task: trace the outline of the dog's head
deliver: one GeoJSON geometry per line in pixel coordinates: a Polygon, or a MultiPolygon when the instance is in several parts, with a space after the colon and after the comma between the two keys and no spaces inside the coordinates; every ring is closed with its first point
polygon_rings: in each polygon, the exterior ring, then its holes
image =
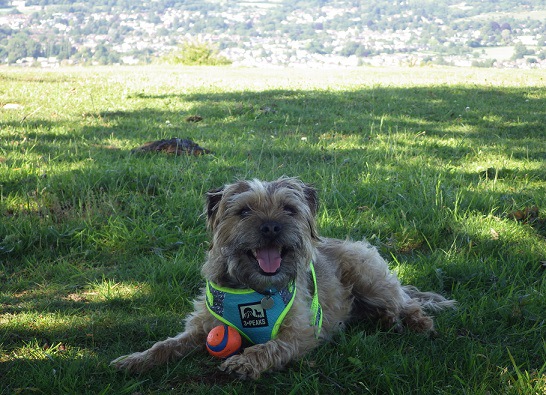
{"type": "Polygon", "coordinates": [[[202,271],[205,278],[224,286],[239,288],[251,288],[259,292],[272,288],[280,289],[301,274],[305,273],[312,257],[313,241],[318,238],[315,219],[318,204],[316,190],[294,178],[281,178],[275,181],[265,182],[257,180],[237,182],[207,193],[207,225],[212,234],[212,246],[202,271]]]}

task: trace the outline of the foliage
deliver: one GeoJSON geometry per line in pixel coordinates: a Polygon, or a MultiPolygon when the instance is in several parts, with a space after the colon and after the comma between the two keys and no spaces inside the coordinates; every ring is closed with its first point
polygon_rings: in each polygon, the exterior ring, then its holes
{"type": "Polygon", "coordinates": [[[0,109],[0,393],[86,393],[91,394],[216,393],[531,394],[545,393],[546,230],[545,217],[546,85],[541,71],[436,68],[375,68],[314,70],[157,66],[153,67],[60,69],[51,71],[5,68],[0,71],[0,103],[13,104],[0,109]],[[282,371],[269,374],[257,382],[241,382],[218,371],[218,362],[201,352],[136,377],[116,372],[107,365],[114,357],[149,347],[153,342],[179,332],[202,283],[198,272],[209,242],[203,216],[204,192],[240,178],[271,179],[282,175],[297,176],[319,189],[321,206],[317,218],[322,236],[365,238],[377,246],[403,281],[459,300],[459,310],[436,314],[438,337],[384,332],[363,321],[282,371]],[[201,156],[135,155],[130,150],[146,142],[171,137],[189,138],[215,153],[201,156]],[[185,121],[199,114],[201,122],[185,121]]]}
{"type": "Polygon", "coordinates": [[[514,59],[521,59],[525,57],[525,56],[532,55],[536,52],[527,48],[524,44],[518,43],[514,46],[514,53],[512,57],[514,59]]]}
{"type": "Polygon", "coordinates": [[[210,66],[227,65],[231,64],[231,61],[218,53],[220,52],[209,43],[196,41],[190,42],[188,41],[180,46],[178,50],[166,58],[167,63],[194,66],[210,66]]]}

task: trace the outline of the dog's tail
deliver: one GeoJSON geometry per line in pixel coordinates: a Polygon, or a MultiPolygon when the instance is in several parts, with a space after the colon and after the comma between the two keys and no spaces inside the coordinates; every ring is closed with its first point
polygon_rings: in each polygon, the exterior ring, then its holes
{"type": "Polygon", "coordinates": [[[430,292],[423,292],[419,291],[416,287],[412,286],[404,286],[403,289],[406,294],[412,299],[416,301],[420,304],[423,309],[430,311],[439,311],[456,307],[456,301],[447,299],[440,295],[436,293],[430,292]]]}

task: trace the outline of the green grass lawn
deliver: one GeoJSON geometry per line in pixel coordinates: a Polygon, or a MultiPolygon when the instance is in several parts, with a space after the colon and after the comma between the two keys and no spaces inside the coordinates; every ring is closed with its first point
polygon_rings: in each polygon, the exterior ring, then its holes
{"type": "Polygon", "coordinates": [[[546,388],[546,82],[542,71],[430,68],[333,70],[139,67],[44,70],[0,68],[0,394],[266,393],[271,394],[545,394],[546,388]],[[183,329],[182,321],[201,285],[199,269],[209,245],[203,213],[204,192],[240,178],[272,179],[282,175],[295,176],[318,187],[322,201],[317,220],[323,236],[368,240],[377,246],[404,282],[459,300],[459,309],[437,314],[438,338],[432,339],[419,334],[382,332],[369,322],[351,326],[347,332],[280,372],[268,374],[256,382],[242,382],[217,370],[218,361],[200,353],[136,377],[109,368],[110,359],[142,349],[183,329]],[[203,156],[135,155],[130,150],[148,141],[174,137],[189,138],[215,153],[203,156]],[[202,122],[186,122],[192,114],[202,116],[202,122]]]}

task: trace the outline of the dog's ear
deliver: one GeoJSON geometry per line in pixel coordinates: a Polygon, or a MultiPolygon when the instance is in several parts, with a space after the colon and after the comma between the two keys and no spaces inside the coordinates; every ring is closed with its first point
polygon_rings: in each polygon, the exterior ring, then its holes
{"type": "Polygon", "coordinates": [[[313,187],[309,185],[306,184],[305,183],[303,187],[304,191],[304,195],[306,199],[308,205],[311,211],[311,214],[315,217],[318,211],[319,206],[318,195],[317,190],[313,187]]]}
{"type": "Polygon", "coordinates": [[[211,190],[206,193],[206,203],[207,225],[210,230],[212,230],[216,222],[216,217],[218,210],[220,202],[223,196],[225,187],[222,187],[217,189],[211,190]]]}
{"type": "Polygon", "coordinates": [[[308,206],[313,217],[317,214],[319,205],[318,204],[318,194],[316,189],[311,185],[303,182],[297,178],[287,177],[283,177],[270,184],[276,187],[283,187],[294,190],[303,191],[304,198],[308,206]]]}
{"type": "Polygon", "coordinates": [[[308,219],[309,228],[312,239],[319,239],[319,237],[316,223],[315,218],[319,208],[319,202],[317,190],[311,185],[307,184],[296,178],[282,177],[276,182],[280,185],[287,188],[292,189],[298,190],[299,192],[303,192],[303,197],[309,209],[310,216],[308,219]]]}
{"type": "Polygon", "coordinates": [[[223,214],[222,213],[221,203],[223,199],[229,199],[238,194],[249,190],[248,182],[244,181],[239,181],[232,184],[227,184],[220,188],[211,190],[206,195],[206,204],[207,226],[213,232],[219,220],[218,216],[223,214]]]}
{"type": "Polygon", "coordinates": [[[313,187],[307,184],[303,184],[303,189],[305,198],[311,214],[312,218],[308,220],[310,232],[313,239],[318,240],[319,236],[315,219],[319,206],[318,195],[317,190],[313,187]]]}

